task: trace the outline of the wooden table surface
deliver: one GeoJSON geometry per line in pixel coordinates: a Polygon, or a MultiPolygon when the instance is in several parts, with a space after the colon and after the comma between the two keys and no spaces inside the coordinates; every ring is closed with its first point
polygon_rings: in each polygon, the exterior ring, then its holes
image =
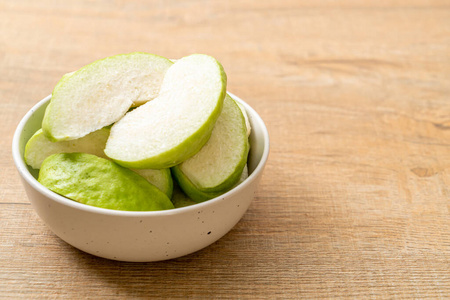
{"type": "Polygon", "coordinates": [[[372,299],[379,298],[450,298],[450,3],[446,1],[298,1],[263,0],[259,1],[104,1],[0,0],[0,245],[0,298],[106,298],[253,298],[257,299],[340,298],[372,299]],[[97,258],[75,249],[56,237],[37,216],[29,203],[12,160],[11,143],[13,132],[19,121],[34,104],[49,94],[62,75],[103,57],[136,51],[145,51],[175,59],[193,53],[206,53],[215,57],[223,64],[228,76],[228,90],[246,100],[265,120],[271,139],[271,154],[254,201],[243,218],[226,236],[207,248],[182,258],[157,263],[124,263],[97,258]]]}

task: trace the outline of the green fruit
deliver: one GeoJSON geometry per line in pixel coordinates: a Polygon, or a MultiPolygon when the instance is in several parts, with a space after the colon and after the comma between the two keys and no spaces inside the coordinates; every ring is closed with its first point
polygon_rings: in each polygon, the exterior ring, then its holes
{"type": "Polygon", "coordinates": [[[158,96],[161,83],[167,70],[172,64],[171,60],[155,55],[138,52],[134,53],[117,55],[96,61],[74,72],[64,75],[53,90],[51,101],[45,112],[42,127],[45,134],[53,141],[57,141],[77,139],[117,121],[127,112],[130,107],[138,105],[153,99],[158,96]]]}
{"type": "Polygon", "coordinates": [[[249,148],[247,133],[247,129],[244,117],[239,107],[233,99],[227,95],[225,99],[222,112],[216,123],[213,131],[209,140],[201,150],[192,157],[172,168],[174,176],[185,193],[191,198],[196,201],[203,201],[217,196],[229,190],[238,182],[243,170],[246,165],[249,148]]]}
{"type": "Polygon", "coordinates": [[[246,164],[243,170],[237,183],[229,189],[215,192],[205,192],[200,190],[192,184],[189,180],[179,169],[171,168],[173,174],[176,179],[176,186],[184,186],[178,192],[174,187],[174,191],[172,201],[175,207],[178,207],[191,205],[194,203],[198,203],[215,198],[221,195],[234,188],[248,178],[248,169],[246,164]]]}
{"type": "Polygon", "coordinates": [[[173,181],[171,175],[170,169],[169,168],[165,169],[134,169],[132,170],[141,176],[154,185],[167,195],[168,199],[172,198],[173,188],[173,181]]]}
{"type": "Polygon", "coordinates": [[[245,120],[246,127],[247,131],[247,136],[249,137],[251,133],[251,126],[248,115],[245,109],[244,105],[239,102],[236,101],[236,103],[239,107],[240,108],[245,120]]]}
{"type": "Polygon", "coordinates": [[[190,206],[195,204],[198,203],[192,200],[181,190],[179,186],[175,183],[174,186],[173,191],[173,195],[171,200],[175,208],[190,206]]]}
{"type": "Polygon", "coordinates": [[[25,148],[24,159],[28,165],[35,169],[39,169],[44,159],[52,154],[59,153],[63,153],[80,152],[93,154],[102,157],[106,157],[103,151],[104,148],[109,135],[109,129],[103,128],[91,133],[86,136],[79,139],[69,141],[53,142],[48,139],[40,128],[28,141],[25,148]]]}
{"type": "Polygon", "coordinates": [[[199,151],[209,138],[221,111],[226,91],[226,75],[220,63],[210,56],[199,54],[194,54],[176,61],[166,73],[158,97],[126,114],[125,116],[112,126],[111,133],[106,145],[105,154],[121,165],[132,168],[164,169],[179,164],[199,151]]]}
{"type": "Polygon", "coordinates": [[[122,167],[111,161],[90,154],[82,153],[61,153],[51,155],[45,159],[41,166],[38,181],[49,189],[68,198],[84,204],[109,209],[131,211],[149,211],[171,209],[173,205],[168,197],[157,188],[142,177],[131,170],[122,167]]]}

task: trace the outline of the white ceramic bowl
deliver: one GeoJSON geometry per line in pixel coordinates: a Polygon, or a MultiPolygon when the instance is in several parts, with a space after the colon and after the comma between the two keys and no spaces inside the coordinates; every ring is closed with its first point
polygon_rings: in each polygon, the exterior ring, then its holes
{"type": "Polygon", "coordinates": [[[147,262],[170,259],[193,253],[215,242],[227,233],[241,219],[253,199],[255,190],[260,179],[269,154],[269,136],[264,122],[252,108],[236,96],[232,95],[238,101],[243,104],[248,114],[252,129],[250,137],[249,176],[245,181],[230,191],[214,199],[195,205],[163,211],[135,212],[111,210],[86,205],[65,198],[47,189],[36,180],[37,173],[25,164],[23,156],[26,143],[33,133],[40,128],[45,109],[52,97],[47,97],[34,106],[24,117],[19,124],[14,135],[12,147],[13,158],[32,206],[40,217],[56,235],[71,245],[85,252],[104,258],[123,261],[147,262]]]}

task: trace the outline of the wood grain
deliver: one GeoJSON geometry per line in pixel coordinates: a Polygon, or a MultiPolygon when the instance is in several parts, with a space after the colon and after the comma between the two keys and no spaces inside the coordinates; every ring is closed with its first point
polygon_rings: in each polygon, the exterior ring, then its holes
{"type": "Polygon", "coordinates": [[[450,12],[449,1],[273,1],[65,1],[0,0],[0,121],[0,257],[0,298],[186,298],[295,299],[350,298],[357,299],[450,298],[450,12]],[[230,233],[210,247],[188,256],[165,262],[138,264],[104,260],[81,252],[62,242],[37,217],[27,199],[11,158],[11,139],[17,123],[31,106],[49,94],[61,76],[99,58],[134,51],[145,51],[176,58],[193,53],[208,53],[221,61],[228,75],[228,89],[248,102],[265,120],[271,139],[271,155],[255,199],[245,216],[230,233]]]}

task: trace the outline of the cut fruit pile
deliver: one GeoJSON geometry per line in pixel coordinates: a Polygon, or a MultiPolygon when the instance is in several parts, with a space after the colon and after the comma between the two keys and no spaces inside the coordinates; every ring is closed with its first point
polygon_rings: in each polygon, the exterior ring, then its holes
{"type": "Polygon", "coordinates": [[[226,75],[220,63],[213,57],[201,54],[187,56],[173,62],[160,56],[140,52],[113,56],[97,61],[63,77],[54,88],[51,101],[46,110],[42,126],[30,139],[26,145],[24,157],[27,164],[34,169],[40,169],[38,181],[52,191],[78,202],[103,208],[134,211],[161,210],[185,206],[212,199],[232,189],[248,177],[247,162],[249,147],[248,137],[251,130],[245,110],[242,105],[234,101],[226,92],[226,75]]]}

